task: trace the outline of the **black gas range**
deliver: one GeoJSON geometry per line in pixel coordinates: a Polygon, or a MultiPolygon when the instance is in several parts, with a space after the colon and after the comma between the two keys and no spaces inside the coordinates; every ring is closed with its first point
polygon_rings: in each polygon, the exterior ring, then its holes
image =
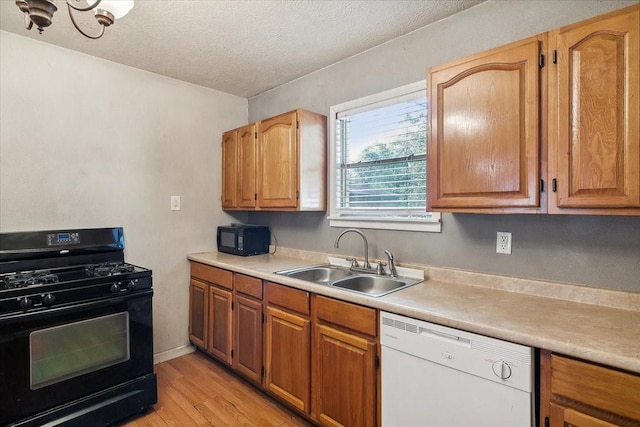
{"type": "Polygon", "coordinates": [[[153,371],[152,271],[124,261],[124,233],[122,228],[101,228],[9,233],[0,233],[0,352],[2,359],[0,366],[0,425],[19,426],[63,425],[68,426],[106,426],[145,410],[157,402],[156,377],[153,371]]]}

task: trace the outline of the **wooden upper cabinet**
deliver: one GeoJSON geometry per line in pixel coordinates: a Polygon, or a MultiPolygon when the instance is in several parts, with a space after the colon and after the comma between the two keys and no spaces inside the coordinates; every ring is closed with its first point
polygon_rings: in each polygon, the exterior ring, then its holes
{"type": "Polygon", "coordinates": [[[298,145],[296,135],[296,123],[297,115],[295,111],[260,122],[258,143],[259,149],[258,174],[258,194],[259,206],[267,208],[290,208],[295,209],[297,205],[298,179],[298,145]]]}
{"type": "Polygon", "coordinates": [[[537,36],[431,69],[428,76],[430,96],[430,137],[428,143],[428,209],[450,211],[482,211],[487,208],[499,211],[510,208],[535,210],[541,208],[540,193],[541,154],[539,133],[539,109],[541,93],[539,59],[545,36],[537,36]]]}
{"type": "Polygon", "coordinates": [[[257,128],[256,124],[251,124],[238,129],[238,136],[237,153],[238,157],[237,196],[238,201],[237,206],[242,209],[251,208],[255,208],[257,203],[256,186],[256,172],[257,128]]]}
{"type": "Polygon", "coordinates": [[[223,208],[234,210],[311,211],[326,211],[326,116],[304,110],[297,109],[223,134],[223,208]],[[232,154],[226,152],[226,147],[232,145],[225,142],[231,132],[235,132],[235,161],[232,154]],[[236,196],[230,195],[235,182],[236,196]],[[233,197],[237,198],[235,204],[230,201],[233,197]]]}
{"type": "Polygon", "coordinates": [[[625,9],[551,32],[550,45],[557,57],[557,62],[550,71],[549,139],[550,163],[550,178],[555,181],[556,192],[550,195],[550,211],[557,213],[620,214],[640,214],[640,143],[639,120],[640,114],[639,65],[640,5],[625,9]]]}
{"type": "Polygon", "coordinates": [[[238,164],[237,144],[238,140],[238,130],[234,130],[223,133],[222,140],[222,205],[223,209],[231,209],[237,207],[238,184],[237,180],[238,164]]]}

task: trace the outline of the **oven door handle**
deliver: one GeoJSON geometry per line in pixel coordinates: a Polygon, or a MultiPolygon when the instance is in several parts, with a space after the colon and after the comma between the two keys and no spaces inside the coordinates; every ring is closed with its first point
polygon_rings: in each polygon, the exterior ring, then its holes
{"type": "Polygon", "coordinates": [[[4,323],[11,323],[14,321],[37,320],[43,317],[49,317],[56,315],[71,313],[75,311],[106,307],[110,305],[121,303],[139,298],[150,297],[153,295],[153,289],[146,289],[120,296],[103,298],[89,301],[66,303],[59,306],[51,307],[45,309],[35,310],[19,313],[12,313],[4,317],[0,317],[0,322],[4,323]]]}

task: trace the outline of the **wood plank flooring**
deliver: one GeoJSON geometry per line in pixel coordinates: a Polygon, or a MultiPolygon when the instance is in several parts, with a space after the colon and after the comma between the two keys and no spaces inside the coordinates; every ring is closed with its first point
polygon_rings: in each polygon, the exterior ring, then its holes
{"type": "Polygon", "coordinates": [[[204,427],[208,426],[223,427],[229,426],[256,427],[310,427],[312,424],[285,408],[251,386],[238,378],[198,351],[157,365],[154,367],[158,378],[158,402],[153,409],[141,416],[128,420],[122,427],[164,427],[171,426],[188,427],[193,426],[204,427]]]}

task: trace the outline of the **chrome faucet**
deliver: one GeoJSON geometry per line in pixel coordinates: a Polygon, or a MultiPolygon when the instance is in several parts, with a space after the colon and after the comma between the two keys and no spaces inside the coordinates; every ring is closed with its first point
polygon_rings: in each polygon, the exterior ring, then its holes
{"type": "Polygon", "coordinates": [[[387,256],[388,260],[389,276],[393,278],[397,277],[397,271],[394,262],[394,257],[390,250],[384,250],[384,251],[387,256]]]}
{"type": "MultiPolygon", "coordinates": [[[[362,237],[364,245],[364,263],[363,268],[371,270],[371,266],[369,262],[368,253],[368,242],[366,236],[359,230],[354,228],[350,228],[341,232],[337,237],[335,241],[334,247],[337,248],[339,247],[339,241],[343,235],[349,232],[353,232],[358,234],[362,237]]],[[[352,268],[357,267],[357,264],[352,264],[352,268]]]]}

